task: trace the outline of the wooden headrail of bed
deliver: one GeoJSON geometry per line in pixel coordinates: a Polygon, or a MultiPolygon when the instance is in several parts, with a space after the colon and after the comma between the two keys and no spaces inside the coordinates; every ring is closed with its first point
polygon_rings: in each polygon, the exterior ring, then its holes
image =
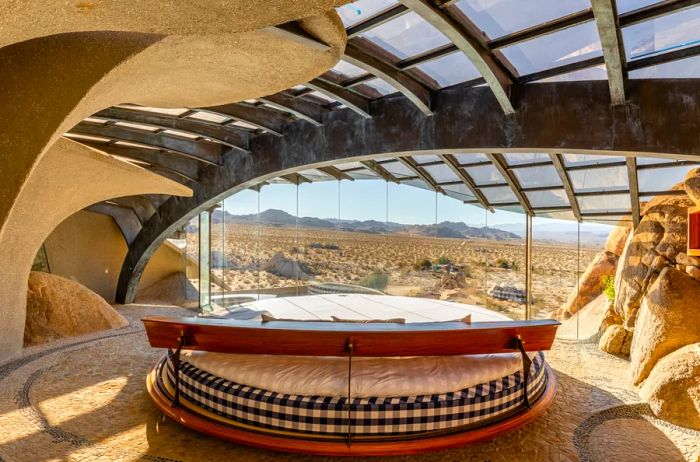
{"type": "Polygon", "coordinates": [[[331,322],[263,322],[191,318],[146,317],[143,321],[151,346],[158,348],[183,349],[228,353],[316,356],[348,356],[348,343],[352,344],[353,356],[375,357],[390,356],[430,356],[505,353],[519,350],[518,343],[515,339],[519,338],[526,351],[542,351],[551,349],[559,322],[554,320],[504,321],[467,324],[459,322],[392,324],[362,324],[331,322]]]}

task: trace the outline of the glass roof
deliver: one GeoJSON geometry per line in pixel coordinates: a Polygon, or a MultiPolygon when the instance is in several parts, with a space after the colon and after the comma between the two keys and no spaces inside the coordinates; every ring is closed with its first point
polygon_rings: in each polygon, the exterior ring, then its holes
{"type": "Polygon", "coordinates": [[[340,60],[332,69],[332,71],[346,78],[352,78],[360,76],[366,74],[365,70],[346,61],[340,60]]]}
{"type": "Polygon", "coordinates": [[[504,48],[501,51],[517,70],[520,75],[533,73],[603,55],[597,28],[593,20],[580,25],[542,36],[504,48]]]}
{"type": "Polygon", "coordinates": [[[537,187],[560,186],[562,185],[560,177],[554,166],[537,166],[539,167],[513,169],[513,171],[521,186],[525,188],[530,187],[537,187]]]}
{"type": "Polygon", "coordinates": [[[661,0],[616,0],[618,14],[620,14],[639,9],[650,5],[659,3],[661,0]]]}
{"type": "Polygon", "coordinates": [[[479,78],[481,75],[471,62],[461,51],[457,51],[437,59],[425,62],[417,66],[417,68],[436,81],[442,87],[453,85],[466,81],[479,78]]]}
{"type": "Polygon", "coordinates": [[[670,190],[678,183],[684,181],[686,174],[691,170],[698,167],[695,165],[689,165],[691,166],[681,165],[683,166],[658,168],[639,169],[637,173],[639,192],[665,191],[670,190]]]}
{"type": "Polygon", "coordinates": [[[414,12],[410,12],[360,34],[360,36],[368,39],[401,60],[441,46],[450,43],[447,37],[414,12]]]}
{"type": "Polygon", "coordinates": [[[358,0],[353,3],[349,3],[336,9],[345,27],[349,27],[399,3],[394,0],[358,0]]]}
{"type": "Polygon", "coordinates": [[[538,208],[570,206],[569,201],[565,191],[561,188],[556,190],[532,191],[524,192],[533,207],[538,208]]]}
{"type": "Polygon", "coordinates": [[[493,165],[489,164],[489,165],[466,167],[465,169],[477,185],[504,184],[505,180],[498,170],[493,165]]]}
{"type": "Polygon", "coordinates": [[[589,0],[480,0],[462,0],[456,3],[456,7],[464,14],[491,39],[500,37],[509,34],[577,12],[590,9],[590,4],[589,0]]]}
{"type": "Polygon", "coordinates": [[[629,72],[629,79],[662,79],[685,78],[700,78],[700,56],[696,56],[688,58],[660,64],[640,69],[636,69],[629,72]]]}
{"type": "Polygon", "coordinates": [[[605,168],[600,168],[568,171],[569,177],[575,192],[607,191],[623,189],[624,190],[629,188],[627,169],[626,167],[607,167],[605,168]]]}
{"type": "Polygon", "coordinates": [[[398,92],[395,88],[388,83],[383,80],[378,78],[374,78],[363,83],[376,91],[381,95],[387,95],[392,94],[398,92]]]}
{"type": "Polygon", "coordinates": [[[697,44],[700,37],[700,6],[679,11],[626,27],[622,29],[623,40],[628,61],[690,46],[697,44]]]}

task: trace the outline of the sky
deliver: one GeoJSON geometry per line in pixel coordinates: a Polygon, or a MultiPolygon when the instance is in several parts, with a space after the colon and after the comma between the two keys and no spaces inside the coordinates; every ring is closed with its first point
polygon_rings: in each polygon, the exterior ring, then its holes
{"type": "MultiPolygon", "coordinates": [[[[355,181],[327,181],[302,184],[298,187],[291,184],[272,184],[264,186],[260,193],[250,190],[244,190],[228,198],[225,202],[225,210],[233,215],[253,214],[270,209],[278,209],[302,217],[333,218],[364,221],[365,220],[389,221],[406,224],[431,224],[444,221],[464,222],[473,226],[492,226],[522,224],[524,230],[525,216],[519,213],[497,210],[494,214],[479,207],[466,204],[447,196],[411,186],[395,184],[377,180],[357,180],[355,181]]],[[[533,223],[534,227],[568,223],[574,228],[576,223],[544,218],[535,218],[533,223]]],[[[583,224],[580,230],[585,231],[599,230],[605,225],[583,224]]]]}

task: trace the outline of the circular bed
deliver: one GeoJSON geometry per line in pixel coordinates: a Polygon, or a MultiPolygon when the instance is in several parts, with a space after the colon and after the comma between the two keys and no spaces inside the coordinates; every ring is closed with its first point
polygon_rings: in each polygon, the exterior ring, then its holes
{"type": "MultiPolygon", "coordinates": [[[[149,379],[151,394],[165,412],[191,426],[194,418],[214,424],[218,430],[199,429],[231,440],[277,449],[324,454],[387,454],[410,453],[459,445],[491,437],[500,432],[523,424],[543,411],[553,398],[555,386],[542,352],[529,352],[530,363],[528,378],[524,380],[524,358],[519,352],[475,355],[356,357],[229,353],[184,350],[177,358],[171,350],[153,369],[149,379]],[[175,364],[179,364],[178,393],[175,388],[175,364]],[[177,410],[169,405],[175,400],[180,404],[177,410]]],[[[373,321],[389,318],[395,323],[430,323],[452,325],[471,317],[471,323],[499,324],[509,318],[479,307],[426,299],[352,294],[348,295],[321,295],[267,300],[245,304],[240,309],[216,314],[256,321],[256,315],[268,319],[312,321],[315,326],[327,321],[328,329],[351,322],[363,322],[362,326],[388,326],[373,321]],[[330,322],[333,315],[344,322],[330,322]]]]}

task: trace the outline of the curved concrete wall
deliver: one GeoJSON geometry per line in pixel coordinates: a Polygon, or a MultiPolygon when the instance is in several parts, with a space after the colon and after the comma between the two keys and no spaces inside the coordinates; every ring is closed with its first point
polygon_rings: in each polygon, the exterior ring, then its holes
{"type": "Polygon", "coordinates": [[[191,195],[189,188],[80,144],[66,139],[60,139],[47,153],[28,180],[9,216],[0,243],[0,261],[5,262],[0,267],[0,298],[3,302],[0,312],[0,324],[3,330],[0,339],[0,360],[15,354],[21,349],[25,319],[27,282],[33,259],[41,245],[52,231],[69,216],[89,205],[115,197],[143,194],[191,195]]]}

